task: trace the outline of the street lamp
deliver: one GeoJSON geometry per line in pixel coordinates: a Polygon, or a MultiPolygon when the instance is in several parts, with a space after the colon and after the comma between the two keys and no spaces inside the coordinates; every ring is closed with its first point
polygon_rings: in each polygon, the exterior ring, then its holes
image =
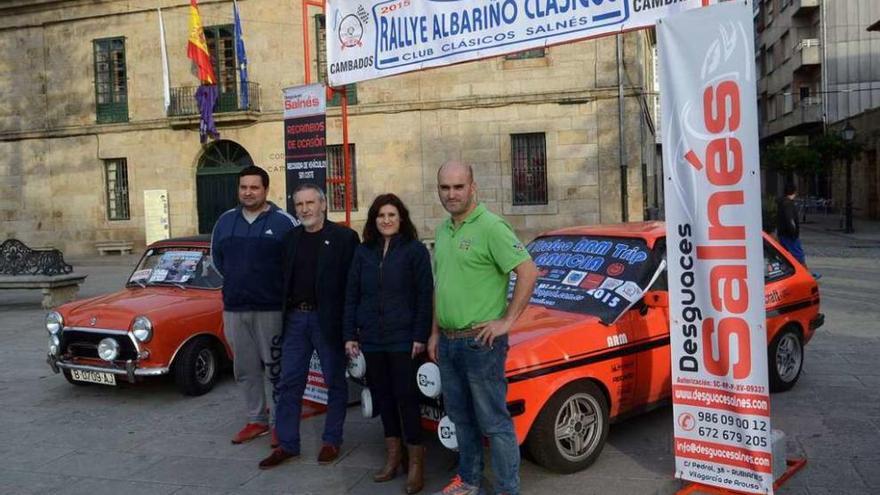
{"type": "MultiPolygon", "coordinates": [[[[846,160],[846,194],[845,217],[845,233],[854,233],[853,222],[853,211],[852,188],[852,154],[848,152],[846,160]]],[[[849,147],[855,136],[855,129],[848,120],[842,132],[842,137],[849,147]]]]}

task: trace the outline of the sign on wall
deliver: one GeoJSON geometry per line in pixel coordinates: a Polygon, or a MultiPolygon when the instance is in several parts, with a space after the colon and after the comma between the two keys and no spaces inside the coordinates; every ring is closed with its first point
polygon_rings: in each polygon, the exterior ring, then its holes
{"type": "Polygon", "coordinates": [[[616,33],[654,25],[657,20],[674,13],[703,6],[705,0],[575,0],[557,1],[535,0],[367,0],[360,2],[328,0],[326,5],[328,73],[330,86],[337,86],[412,71],[506,54],[544,46],[616,33]]]}
{"type": "Polygon", "coordinates": [[[326,170],[327,166],[326,149],[326,88],[321,84],[312,84],[284,89],[285,162],[286,168],[287,211],[294,212],[293,191],[302,183],[314,183],[326,191],[326,170]]]}
{"type": "Polygon", "coordinates": [[[761,222],[752,8],[744,2],[733,2],[671,16],[657,23],[658,45],[661,63],[665,183],[672,359],[672,378],[676,475],[680,478],[748,493],[772,493],[771,452],[761,222]]]}
{"type": "Polygon", "coordinates": [[[144,190],[144,207],[145,229],[145,237],[147,245],[160,240],[168,239],[170,236],[170,220],[168,194],[166,190],[144,190]]]}

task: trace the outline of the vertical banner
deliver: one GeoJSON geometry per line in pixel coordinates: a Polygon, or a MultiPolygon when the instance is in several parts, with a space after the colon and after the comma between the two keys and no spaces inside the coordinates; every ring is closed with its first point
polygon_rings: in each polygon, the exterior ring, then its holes
{"type": "Polygon", "coordinates": [[[672,376],[676,477],[742,492],[769,494],[773,492],[765,319],[756,96],[752,8],[745,2],[731,2],[681,13],[658,21],[657,30],[661,66],[666,207],[672,359],[672,376]]]}
{"type": "Polygon", "coordinates": [[[327,166],[326,151],[326,88],[321,84],[312,84],[284,89],[284,117],[287,211],[294,213],[293,192],[301,183],[314,183],[326,191],[326,170],[327,166]]]}
{"type": "Polygon", "coordinates": [[[144,190],[145,243],[147,245],[160,240],[168,239],[170,236],[170,221],[169,204],[167,190],[144,190]]]}

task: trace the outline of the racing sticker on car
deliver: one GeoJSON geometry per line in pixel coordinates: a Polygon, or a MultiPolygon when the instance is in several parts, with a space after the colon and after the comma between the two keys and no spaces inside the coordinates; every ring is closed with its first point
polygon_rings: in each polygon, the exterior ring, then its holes
{"type": "Polygon", "coordinates": [[[143,281],[149,278],[153,270],[148,268],[149,269],[143,269],[135,271],[131,276],[129,282],[143,281]]]}
{"type": "MultiPolygon", "coordinates": [[[[528,245],[528,249],[539,270],[538,280],[530,302],[549,308],[594,315],[607,324],[613,323],[623,312],[640,299],[659,266],[659,257],[641,239],[578,235],[558,235],[538,238],[528,245]]],[[[513,276],[509,290],[509,298],[513,289],[513,276]]]]}
{"type": "Polygon", "coordinates": [[[149,280],[151,282],[183,283],[187,281],[191,278],[203,256],[203,253],[199,251],[169,251],[163,253],[149,280]]]}
{"type": "Polygon", "coordinates": [[[587,272],[575,271],[574,270],[569,272],[565,278],[562,283],[569,286],[579,286],[582,280],[587,276],[587,272]]]}
{"type": "Polygon", "coordinates": [[[631,281],[628,281],[623,283],[620,287],[616,288],[615,292],[621,295],[629,301],[634,302],[640,298],[642,294],[642,289],[636,283],[631,281]]]}

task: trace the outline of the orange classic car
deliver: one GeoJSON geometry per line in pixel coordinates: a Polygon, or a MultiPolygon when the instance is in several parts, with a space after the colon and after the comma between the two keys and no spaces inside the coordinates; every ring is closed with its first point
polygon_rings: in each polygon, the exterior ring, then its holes
{"type": "Polygon", "coordinates": [[[121,379],[133,383],[143,378],[171,374],[181,392],[188,395],[201,395],[212,389],[223,366],[231,360],[231,351],[223,335],[221,290],[222,278],[211,263],[210,236],[197,236],[159,241],[148,247],[122,290],[115,293],[68,303],[49,313],[46,318],[46,328],[49,334],[48,364],[54,372],[63,374],[70,383],[77,385],[92,383],[114,385],[121,379]]]}
{"type": "MultiPolygon", "coordinates": [[[[506,373],[509,385],[508,404],[519,440],[537,463],[557,472],[568,473],[584,469],[600,455],[611,423],[668,403],[671,395],[671,368],[668,299],[665,264],[665,227],[661,221],[615,225],[570,228],[542,234],[527,246],[540,271],[531,302],[510,333],[506,373]]],[[[771,238],[764,234],[765,292],[770,389],[777,392],[793,387],[801,373],[805,345],[825,319],[819,311],[818,285],[809,272],[771,238]]],[[[416,378],[423,393],[422,417],[436,429],[444,445],[454,446],[454,426],[443,416],[439,377],[434,363],[423,364],[416,378]]]]}

